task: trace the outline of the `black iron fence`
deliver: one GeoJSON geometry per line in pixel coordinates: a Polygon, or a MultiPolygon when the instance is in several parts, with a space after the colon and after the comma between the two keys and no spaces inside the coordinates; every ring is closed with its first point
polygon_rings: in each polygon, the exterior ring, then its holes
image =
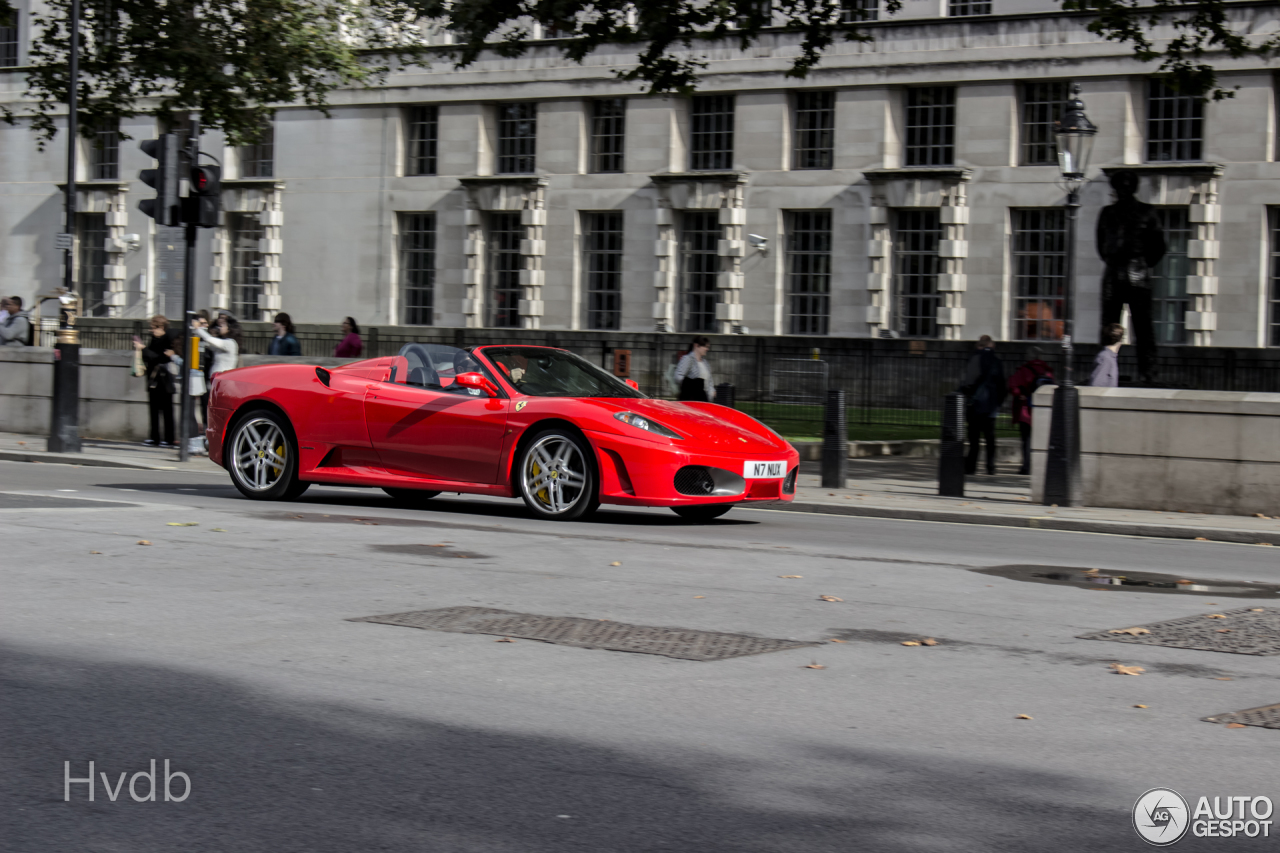
{"type": "MultiPolygon", "coordinates": [[[[713,336],[710,360],[715,382],[734,385],[735,405],[789,437],[820,437],[826,390],[845,390],[850,438],[936,438],[940,431],[943,396],[960,385],[974,347],[973,342],[754,336],[713,336]]],[[[564,347],[612,371],[619,367],[652,396],[675,397],[674,366],[688,346],[687,335],[614,332],[383,326],[364,328],[365,357],[395,355],[406,342],[431,342],[463,347],[486,344],[523,343],[564,347]]],[[[1280,392],[1280,350],[1166,347],[1160,349],[1157,365],[1162,386],[1201,390],[1280,392]]],[[[88,318],[80,321],[82,346],[129,350],[133,336],[145,333],[145,322],[88,318]]],[[[296,333],[305,356],[331,356],[342,335],[336,325],[300,325],[296,333]]],[[[249,323],[244,326],[244,353],[266,354],[274,333],[269,323],[249,323]]],[[[1009,377],[1026,358],[1029,344],[999,343],[995,346],[1009,377]]],[[[1075,357],[1075,381],[1086,384],[1098,346],[1079,345],[1075,357]]],[[[1120,357],[1122,385],[1137,374],[1134,348],[1125,346],[1120,357]]],[[[1063,369],[1061,348],[1042,345],[1045,359],[1060,377],[1063,369]]],[[[1013,429],[1007,404],[998,425],[1007,434],[1013,429]]]]}

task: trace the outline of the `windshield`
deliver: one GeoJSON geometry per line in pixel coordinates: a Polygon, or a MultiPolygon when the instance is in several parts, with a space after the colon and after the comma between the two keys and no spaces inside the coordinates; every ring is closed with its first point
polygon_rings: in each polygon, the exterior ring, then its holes
{"type": "Polygon", "coordinates": [[[520,393],[531,396],[561,397],[645,398],[645,395],[582,358],[566,351],[545,348],[525,347],[485,347],[480,351],[502,372],[504,376],[520,393]]]}

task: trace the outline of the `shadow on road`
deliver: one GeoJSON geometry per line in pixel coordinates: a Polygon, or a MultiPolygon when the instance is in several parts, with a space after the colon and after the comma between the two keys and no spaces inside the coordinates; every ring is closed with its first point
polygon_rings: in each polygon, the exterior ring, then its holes
{"type": "MultiPolygon", "coordinates": [[[[234,853],[413,851],[481,853],[625,853],[663,850],[684,853],[918,853],[922,851],[1063,851],[1140,849],[1123,804],[1104,812],[1083,806],[1098,784],[1075,777],[884,750],[850,732],[847,743],[817,743],[799,731],[756,760],[665,746],[630,752],[563,737],[530,734],[517,696],[511,702],[512,732],[503,732],[252,692],[237,683],[183,670],[35,653],[0,647],[4,689],[3,790],[8,803],[0,829],[12,851],[95,850],[234,853]],[[190,775],[194,788],[187,802],[133,802],[125,791],[111,803],[98,782],[95,802],[87,802],[86,785],[72,785],[72,802],[63,802],[63,761],[81,778],[90,759],[111,777],[145,768],[152,757],[190,775]]],[[[423,690],[423,717],[431,714],[431,692],[423,690]]]]}

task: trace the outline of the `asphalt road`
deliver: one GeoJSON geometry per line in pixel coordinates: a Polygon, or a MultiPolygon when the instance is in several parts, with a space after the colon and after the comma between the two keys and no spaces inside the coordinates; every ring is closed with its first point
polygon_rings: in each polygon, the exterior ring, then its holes
{"type": "MultiPolygon", "coordinates": [[[[1188,798],[1265,795],[1280,803],[1275,756],[1280,731],[1211,725],[1199,717],[1280,702],[1277,658],[1086,641],[1075,634],[1266,603],[1262,600],[1082,589],[991,577],[970,569],[1017,564],[1166,572],[1197,579],[1280,582],[1277,548],[745,510],[708,525],[686,525],[667,510],[604,511],[586,523],[554,524],[528,519],[517,502],[443,496],[426,509],[405,508],[370,490],[314,489],[293,505],[243,501],[223,476],[0,462],[0,646],[3,655],[0,847],[7,851],[107,851],[536,853],[922,851],[1123,851],[1148,849],[1131,828],[1131,805],[1146,789],[1168,785],[1188,798]],[[837,643],[708,663],[347,621],[353,617],[462,605],[837,643]],[[92,761],[111,783],[150,766],[158,761],[160,799],[142,802],[77,783],[64,802],[64,761],[80,779],[92,761]],[[163,762],[192,779],[189,799],[164,802],[163,762]],[[1143,667],[1141,676],[1114,675],[1111,662],[1143,667]],[[936,637],[939,646],[901,646],[902,639],[936,637]]],[[[1275,840],[1185,838],[1175,850],[1263,849],[1275,840]]]]}

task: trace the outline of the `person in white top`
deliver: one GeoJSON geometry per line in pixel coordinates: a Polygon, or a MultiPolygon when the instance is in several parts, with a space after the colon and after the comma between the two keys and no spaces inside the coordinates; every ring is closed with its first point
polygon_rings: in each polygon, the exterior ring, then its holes
{"type": "Polygon", "coordinates": [[[196,333],[213,351],[213,357],[210,373],[211,377],[222,371],[233,369],[237,366],[238,360],[240,331],[238,322],[228,314],[223,313],[218,316],[212,335],[209,330],[202,328],[195,329],[196,333]]]}
{"type": "Polygon", "coordinates": [[[710,339],[704,336],[698,336],[693,339],[690,350],[680,359],[675,372],[675,380],[679,388],[678,399],[682,401],[698,401],[709,402],[714,401],[715,391],[711,370],[706,356],[710,348],[710,339]]]}

